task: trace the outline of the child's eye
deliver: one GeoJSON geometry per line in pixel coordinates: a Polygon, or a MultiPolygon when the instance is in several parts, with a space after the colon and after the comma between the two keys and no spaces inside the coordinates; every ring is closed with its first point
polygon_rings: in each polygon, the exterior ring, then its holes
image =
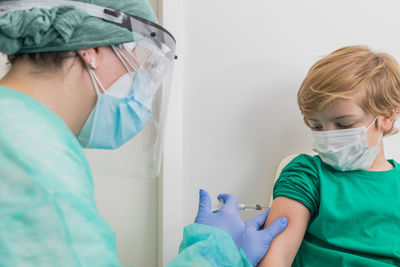
{"type": "Polygon", "coordinates": [[[310,127],[313,131],[317,131],[322,130],[322,126],[318,125],[310,125],[310,127]]]}
{"type": "Polygon", "coordinates": [[[345,129],[350,128],[354,125],[351,123],[352,124],[337,123],[337,127],[342,128],[340,129],[345,129]]]}

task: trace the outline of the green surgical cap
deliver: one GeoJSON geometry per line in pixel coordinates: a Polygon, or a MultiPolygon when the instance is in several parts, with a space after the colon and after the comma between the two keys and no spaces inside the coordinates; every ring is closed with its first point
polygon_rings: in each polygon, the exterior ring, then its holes
{"type": "MultiPolygon", "coordinates": [[[[0,51],[8,55],[24,53],[49,52],[60,51],[74,51],[82,49],[104,46],[116,45],[143,39],[141,35],[132,32],[127,29],[95,17],[93,17],[76,7],[68,6],[60,6],[55,8],[47,9],[34,8],[30,10],[13,12],[0,16],[0,51]]],[[[76,2],[84,2],[117,10],[149,20],[156,23],[157,21],[153,11],[149,4],[146,0],[82,0],[76,2]]]]}

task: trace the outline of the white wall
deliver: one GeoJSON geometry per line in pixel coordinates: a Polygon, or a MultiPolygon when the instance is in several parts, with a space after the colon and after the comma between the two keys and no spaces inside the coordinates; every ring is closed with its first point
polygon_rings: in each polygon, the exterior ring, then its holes
{"type": "MultiPolygon", "coordinates": [[[[291,1],[287,0],[222,0],[218,1],[204,0],[200,1],[181,1],[182,10],[181,39],[177,41],[183,43],[183,48],[180,52],[183,80],[183,213],[183,224],[192,223],[197,210],[199,188],[208,189],[214,198],[219,192],[229,192],[237,195],[242,202],[267,204],[272,189],[271,184],[280,160],[288,154],[306,152],[311,152],[309,131],[303,124],[296,102],[296,93],[310,66],[320,58],[336,49],[346,45],[365,44],[374,49],[387,51],[400,61],[400,42],[398,13],[400,2],[393,0],[352,0],[321,1],[317,0],[291,1]]],[[[388,156],[399,159],[400,135],[385,141],[388,156]]],[[[170,246],[176,249],[164,258],[171,259],[176,254],[178,243],[174,243],[170,246]]],[[[181,235],[181,231],[171,231],[170,236],[181,235]]],[[[248,218],[247,212],[243,217],[248,218]]]]}

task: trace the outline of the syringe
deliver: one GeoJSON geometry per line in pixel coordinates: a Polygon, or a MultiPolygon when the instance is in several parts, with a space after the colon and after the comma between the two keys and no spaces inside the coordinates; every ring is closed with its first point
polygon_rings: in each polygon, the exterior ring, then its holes
{"type": "Polygon", "coordinates": [[[238,210],[251,210],[249,209],[256,210],[265,210],[269,208],[270,207],[259,205],[261,204],[239,204],[238,206],[238,210]]]}
{"type": "MultiPolygon", "coordinates": [[[[258,204],[244,204],[240,203],[239,205],[238,203],[238,210],[265,210],[269,208],[269,207],[258,204]]],[[[214,206],[214,210],[217,209],[221,209],[224,204],[224,202],[221,198],[216,206],[215,204],[214,206]]]]}

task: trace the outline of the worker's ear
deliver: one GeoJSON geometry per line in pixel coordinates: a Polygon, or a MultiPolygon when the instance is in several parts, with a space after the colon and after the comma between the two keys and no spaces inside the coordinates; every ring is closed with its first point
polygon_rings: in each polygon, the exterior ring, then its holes
{"type": "Polygon", "coordinates": [[[98,49],[94,48],[91,48],[87,49],[79,50],[78,53],[81,58],[84,62],[85,64],[89,65],[92,69],[96,69],[97,68],[97,64],[99,61],[99,56],[98,49]]]}

